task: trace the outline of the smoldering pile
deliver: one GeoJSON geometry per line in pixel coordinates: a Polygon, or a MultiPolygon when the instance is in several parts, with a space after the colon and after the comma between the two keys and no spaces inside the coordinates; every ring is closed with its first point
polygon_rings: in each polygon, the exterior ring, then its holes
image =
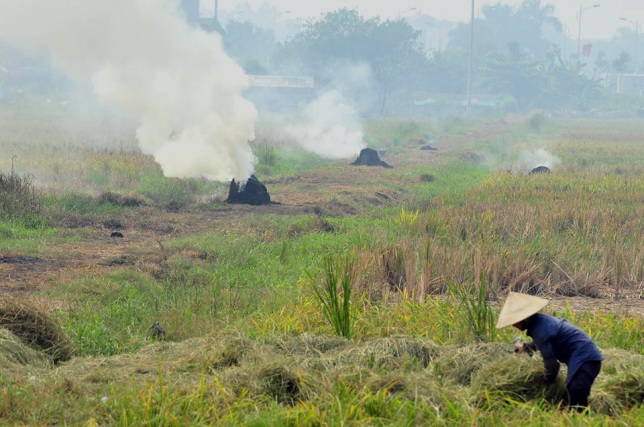
{"type": "Polygon", "coordinates": [[[271,204],[271,198],[266,187],[255,175],[251,175],[249,179],[244,183],[239,183],[232,179],[229,189],[229,194],[227,199],[227,203],[236,204],[261,205],[267,205],[271,204]]]}
{"type": "Polygon", "coordinates": [[[387,168],[393,168],[392,166],[381,160],[377,151],[373,149],[369,148],[365,148],[361,150],[358,158],[351,164],[355,166],[379,166],[387,168]]]}
{"type": "Polygon", "coordinates": [[[529,175],[538,174],[548,174],[552,171],[549,170],[551,169],[546,166],[541,165],[532,169],[529,173],[529,175]]]}

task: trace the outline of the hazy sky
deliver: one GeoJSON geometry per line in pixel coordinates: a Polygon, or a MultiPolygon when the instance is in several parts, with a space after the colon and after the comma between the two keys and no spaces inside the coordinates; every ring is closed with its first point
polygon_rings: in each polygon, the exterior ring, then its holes
{"type": "MultiPolygon", "coordinates": [[[[255,8],[265,2],[283,11],[291,11],[287,16],[300,17],[316,17],[325,12],[345,7],[358,10],[364,16],[378,15],[384,18],[395,18],[399,16],[408,16],[419,12],[441,19],[464,22],[469,22],[471,11],[471,0],[399,0],[395,1],[373,0],[219,0],[219,10],[230,10],[239,5],[246,3],[255,8]]],[[[596,8],[586,9],[582,14],[582,38],[610,38],[620,26],[628,26],[634,29],[635,25],[618,19],[623,17],[644,26],[644,0],[542,0],[542,4],[553,4],[555,8],[555,15],[566,26],[569,37],[576,39],[579,31],[578,18],[580,7],[586,8],[595,4],[601,4],[596,8]]],[[[523,0],[475,0],[475,10],[484,5],[491,5],[500,3],[518,5],[523,0]]],[[[215,0],[201,0],[203,9],[208,8],[213,9],[215,0]]]]}

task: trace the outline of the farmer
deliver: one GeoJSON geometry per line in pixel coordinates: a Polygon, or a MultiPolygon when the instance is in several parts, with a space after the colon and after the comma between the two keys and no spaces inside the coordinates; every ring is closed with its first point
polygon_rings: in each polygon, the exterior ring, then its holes
{"type": "Polygon", "coordinates": [[[567,365],[568,371],[566,383],[567,395],[564,399],[563,403],[568,406],[574,406],[581,410],[588,405],[588,397],[593,383],[600,371],[603,357],[593,340],[582,330],[563,319],[537,312],[547,305],[548,300],[526,294],[510,292],[501,311],[497,324],[497,328],[502,328],[511,325],[522,331],[526,331],[528,336],[532,338],[533,342],[521,344],[515,343],[515,352],[528,352],[539,350],[543,358],[545,370],[544,379],[546,383],[553,383],[557,376],[561,361],[567,365]]]}

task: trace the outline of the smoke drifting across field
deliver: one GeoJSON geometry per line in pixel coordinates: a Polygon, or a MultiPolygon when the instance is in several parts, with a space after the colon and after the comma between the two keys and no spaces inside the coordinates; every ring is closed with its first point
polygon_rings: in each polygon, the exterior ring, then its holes
{"type": "Polygon", "coordinates": [[[545,166],[551,169],[555,168],[562,162],[559,158],[545,149],[540,148],[533,151],[525,151],[520,154],[519,162],[519,166],[521,170],[526,172],[538,166],[545,166]]]}
{"type": "Polygon", "coordinates": [[[48,55],[54,64],[73,79],[82,82],[91,81],[95,93],[102,102],[117,106],[138,119],[137,138],[142,151],[153,156],[162,168],[165,175],[172,177],[205,177],[215,181],[245,180],[252,174],[256,160],[248,143],[254,139],[254,125],[257,114],[254,105],[239,94],[247,85],[247,78],[241,68],[224,53],[219,35],[190,27],[179,14],[179,0],[61,0],[27,0],[13,1],[3,0],[0,6],[0,38],[33,55],[48,55]]]}
{"type": "Polygon", "coordinates": [[[357,112],[345,99],[339,91],[333,90],[321,94],[305,107],[299,120],[285,127],[286,132],[296,139],[301,146],[307,150],[328,158],[346,158],[357,155],[364,146],[363,133],[357,112]]]}
{"type": "Polygon", "coordinates": [[[365,147],[364,136],[361,118],[361,112],[369,106],[374,92],[372,70],[368,64],[342,61],[338,63],[328,65],[322,72],[326,79],[331,81],[328,86],[320,89],[316,97],[303,108],[300,115],[284,125],[285,131],[292,137],[305,149],[324,157],[338,159],[354,157],[365,147]]]}

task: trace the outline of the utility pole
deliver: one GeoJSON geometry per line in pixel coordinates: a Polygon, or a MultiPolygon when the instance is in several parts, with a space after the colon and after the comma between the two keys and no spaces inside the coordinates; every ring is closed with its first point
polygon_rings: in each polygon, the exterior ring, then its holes
{"type": "Polygon", "coordinates": [[[599,4],[595,4],[584,8],[583,9],[581,3],[580,5],[578,17],[578,31],[577,56],[577,60],[578,64],[580,62],[581,44],[581,38],[582,16],[583,12],[590,9],[599,7],[601,5],[599,4]]]}

